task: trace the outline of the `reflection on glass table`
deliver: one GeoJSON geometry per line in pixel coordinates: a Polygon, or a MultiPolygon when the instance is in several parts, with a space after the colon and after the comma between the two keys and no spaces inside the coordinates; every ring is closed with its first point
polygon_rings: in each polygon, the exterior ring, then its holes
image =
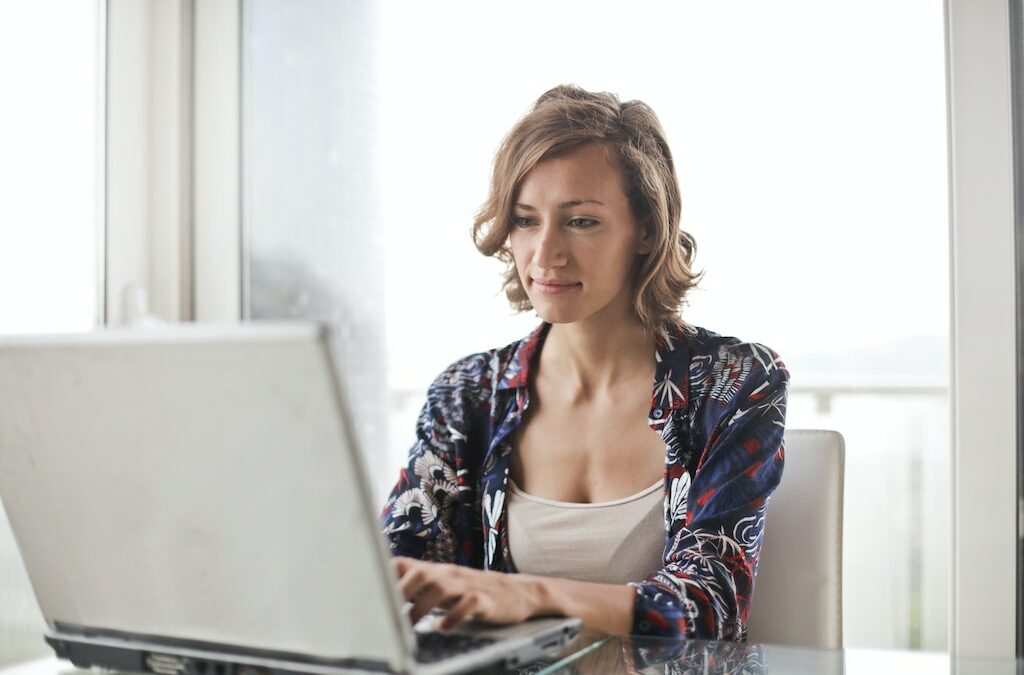
{"type": "Polygon", "coordinates": [[[959,675],[986,675],[1024,673],[1024,660],[1004,659],[952,659],[944,652],[854,649],[834,650],[775,645],[694,640],[682,641],[651,638],[613,638],[581,635],[554,661],[533,664],[518,673],[535,675],[609,673],[677,673],[724,674],[862,675],[955,673],[959,675]]]}

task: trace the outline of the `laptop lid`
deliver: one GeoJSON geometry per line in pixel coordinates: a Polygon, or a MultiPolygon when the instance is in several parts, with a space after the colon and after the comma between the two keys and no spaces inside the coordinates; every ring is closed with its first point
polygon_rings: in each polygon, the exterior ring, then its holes
{"type": "Polygon", "coordinates": [[[60,623],[99,630],[303,654],[330,660],[347,659],[384,663],[396,671],[411,659],[412,635],[404,621],[363,467],[352,439],[326,331],[317,325],[239,325],[220,327],[187,325],[40,338],[0,338],[0,493],[42,612],[52,630],[60,623]]]}

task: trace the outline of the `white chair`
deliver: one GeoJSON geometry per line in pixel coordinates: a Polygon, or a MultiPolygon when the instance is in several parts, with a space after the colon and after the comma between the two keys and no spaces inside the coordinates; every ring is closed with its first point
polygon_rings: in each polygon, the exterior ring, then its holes
{"type": "Polygon", "coordinates": [[[749,641],[754,642],[837,649],[842,647],[842,527],[843,509],[844,439],[838,432],[823,430],[786,430],[784,437],[785,464],[781,483],[770,498],[748,625],[749,641]]]}

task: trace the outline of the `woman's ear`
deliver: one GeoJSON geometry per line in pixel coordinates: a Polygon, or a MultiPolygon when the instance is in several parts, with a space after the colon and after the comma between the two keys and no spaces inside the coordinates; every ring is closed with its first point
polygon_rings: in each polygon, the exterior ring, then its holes
{"type": "Polygon", "coordinates": [[[648,254],[653,250],[654,238],[652,217],[648,215],[642,219],[639,223],[641,234],[638,244],[638,255],[644,255],[648,254]]]}

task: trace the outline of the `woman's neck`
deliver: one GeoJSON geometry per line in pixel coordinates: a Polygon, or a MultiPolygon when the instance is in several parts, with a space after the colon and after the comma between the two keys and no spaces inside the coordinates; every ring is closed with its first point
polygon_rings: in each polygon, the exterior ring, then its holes
{"type": "Polygon", "coordinates": [[[636,319],[597,326],[585,323],[555,324],[551,326],[540,355],[540,371],[544,377],[554,376],[563,384],[575,389],[581,398],[589,398],[597,393],[609,391],[638,377],[654,378],[656,341],[636,319]]]}

